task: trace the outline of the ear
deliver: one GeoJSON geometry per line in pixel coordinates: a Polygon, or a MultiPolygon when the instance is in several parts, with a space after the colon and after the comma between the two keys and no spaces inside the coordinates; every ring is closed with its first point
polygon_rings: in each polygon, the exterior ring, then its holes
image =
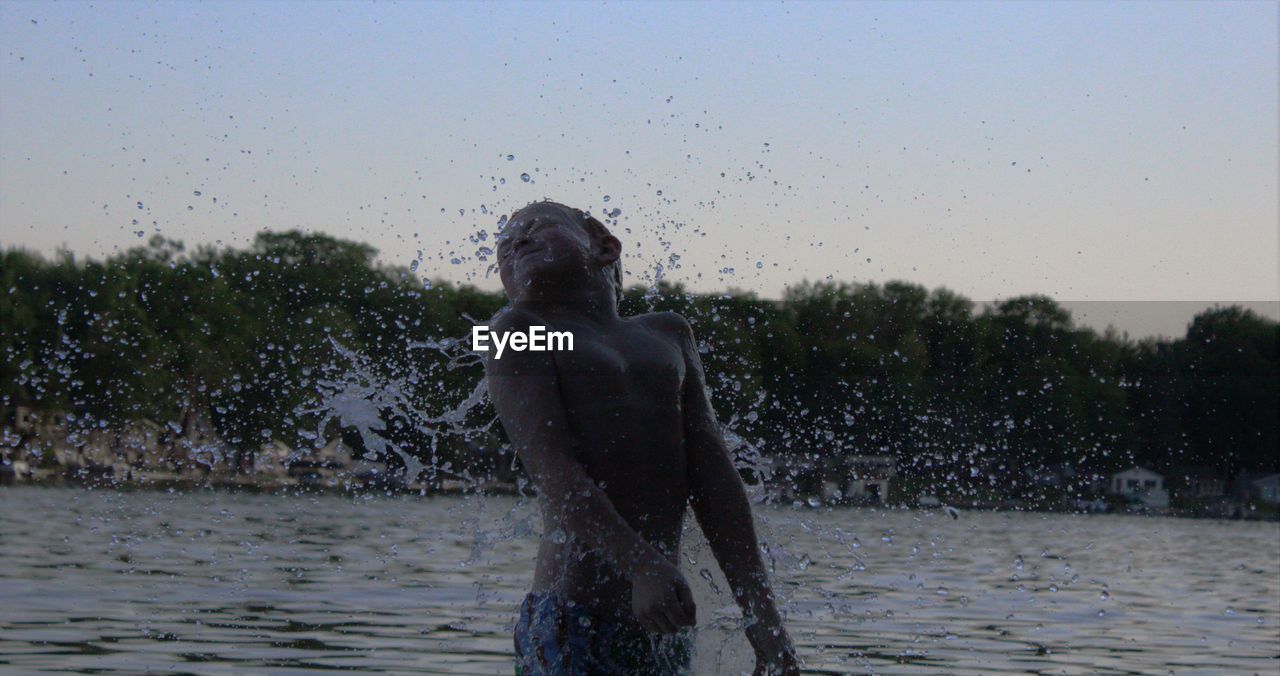
{"type": "Polygon", "coordinates": [[[618,260],[621,254],[622,245],[618,239],[612,235],[606,235],[597,242],[596,260],[600,267],[604,267],[618,260]]]}

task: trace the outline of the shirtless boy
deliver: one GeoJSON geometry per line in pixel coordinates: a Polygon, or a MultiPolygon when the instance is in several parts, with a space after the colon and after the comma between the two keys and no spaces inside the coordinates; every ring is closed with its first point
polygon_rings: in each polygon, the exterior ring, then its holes
{"type": "Polygon", "coordinates": [[[756,673],[798,673],[798,662],[769,588],[744,487],[730,457],[707,395],[703,372],[689,323],[677,313],[653,313],[622,319],[616,310],[621,293],[620,243],[600,222],[575,209],[553,202],[538,202],[517,211],[503,227],[497,250],[501,278],[510,304],[490,325],[491,334],[526,333],[531,325],[573,334],[573,351],[487,351],[486,367],[490,396],[518,456],[540,491],[545,521],[532,590],[524,600],[514,634],[518,673],[676,673],[688,671],[696,612],[689,586],[678,568],[678,550],[687,504],[693,511],[748,623],[745,633],[756,654],[756,673]]]}

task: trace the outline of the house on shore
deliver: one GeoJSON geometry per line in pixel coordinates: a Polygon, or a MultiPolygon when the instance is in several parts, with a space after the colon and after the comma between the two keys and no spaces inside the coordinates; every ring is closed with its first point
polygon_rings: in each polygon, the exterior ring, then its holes
{"type": "Polygon", "coordinates": [[[890,488],[892,479],[897,476],[894,460],[891,456],[874,455],[845,456],[846,478],[843,487],[839,488],[842,500],[861,503],[885,504],[890,498],[890,488]]]}
{"type": "Polygon", "coordinates": [[[1155,509],[1161,509],[1169,507],[1169,492],[1163,475],[1139,466],[1134,467],[1112,474],[1107,483],[1107,493],[1123,497],[1127,500],[1155,509]]]}
{"type": "Polygon", "coordinates": [[[1179,497],[1192,498],[1221,498],[1227,494],[1227,481],[1213,467],[1197,466],[1181,467],[1172,474],[1179,497]]]}
{"type": "Polygon", "coordinates": [[[20,456],[13,459],[26,461],[32,467],[38,467],[52,459],[59,466],[65,466],[73,460],[73,450],[68,443],[66,425],[66,412],[57,410],[42,412],[27,406],[20,405],[15,407],[12,420],[12,428],[18,439],[14,446],[20,456]]]}
{"type": "Polygon", "coordinates": [[[338,475],[352,466],[353,458],[352,451],[339,436],[331,439],[323,446],[290,455],[287,464],[287,476],[305,484],[325,484],[336,485],[338,475]]]}
{"type": "Polygon", "coordinates": [[[318,459],[331,465],[340,468],[345,468],[351,466],[353,462],[353,451],[344,441],[341,437],[336,437],[327,441],[325,445],[317,450],[316,454],[318,459]]]}
{"type": "Polygon", "coordinates": [[[1253,480],[1250,484],[1250,496],[1259,501],[1268,504],[1275,505],[1280,504],[1280,473],[1276,474],[1272,474],[1253,480]]]}
{"type": "Polygon", "coordinates": [[[287,477],[290,461],[294,451],[286,444],[277,440],[272,440],[261,445],[253,460],[253,470],[256,475],[263,477],[270,477],[278,479],[287,477]]]}
{"type": "Polygon", "coordinates": [[[827,504],[884,504],[889,500],[891,483],[897,474],[892,456],[850,454],[846,455],[775,455],[770,460],[773,479],[783,500],[806,496],[820,499],[827,504]]]}

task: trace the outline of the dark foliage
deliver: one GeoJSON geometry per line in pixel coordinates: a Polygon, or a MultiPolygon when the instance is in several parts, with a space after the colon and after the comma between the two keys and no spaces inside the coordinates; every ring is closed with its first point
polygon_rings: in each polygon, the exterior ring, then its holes
{"type": "MultiPolygon", "coordinates": [[[[1132,340],[1075,326],[1068,312],[1046,296],[1019,297],[976,312],[974,303],[948,290],[893,282],[886,284],[801,284],[775,302],[744,294],[690,294],[677,285],[627,291],[623,313],[668,309],[688,315],[698,334],[719,414],[739,435],[758,440],[767,453],[893,455],[905,473],[978,493],[1033,496],[1035,477],[1053,467],[1070,466],[1083,478],[1137,463],[1165,472],[1179,466],[1210,466],[1227,477],[1241,470],[1277,471],[1280,326],[1237,306],[1209,310],[1196,317],[1183,340],[1132,340]]],[[[261,233],[248,250],[202,248],[188,254],[180,243],[160,238],[102,261],[76,261],[69,253],[50,260],[13,248],[0,254],[0,352],[0,404],[9,416],[18,405],[62,411],[103,426],[145,418],[164,422],[204,416],[230,446],[248,454],[267,438],[306,444],[306,413],[318,380],[344,367],[335,345],[366,355],[386,373],[429,373],[417,395],[427,399],[470,390],[481,375],[479,368],[439,369],[423,362],[433,356],[409,348],[416,341],[468,335],[472,318],[483,321],[503,305],[502,295],[441,283],[425,286],[406,270],[375,266],[373,248],[320,234],[261,233]]]]}

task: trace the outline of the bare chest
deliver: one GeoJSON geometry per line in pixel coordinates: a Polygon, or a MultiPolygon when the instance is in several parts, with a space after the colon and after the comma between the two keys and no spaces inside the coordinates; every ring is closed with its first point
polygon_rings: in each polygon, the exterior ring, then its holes
{"type": "Polygon", "coordinates": [[[643,413],[647,410],[677,410],[685,371],[682,355],[673,343],[644,329],[637,329],[607,333],[575,332],[575,342],[573,351],[559,351],[555,356],[562,394],[568,407],[577,410],[632,410],[643,413]]]}

